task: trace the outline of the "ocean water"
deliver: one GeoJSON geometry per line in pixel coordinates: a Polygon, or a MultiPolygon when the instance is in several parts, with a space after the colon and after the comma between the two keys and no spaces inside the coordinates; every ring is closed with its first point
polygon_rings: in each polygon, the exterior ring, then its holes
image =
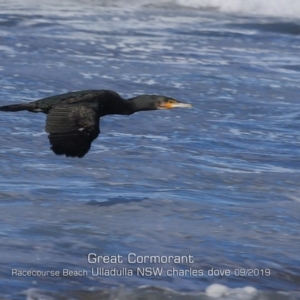
{"type": "Polygon", "coordinates": [[[66,158],[52,154],[44,128],[46,115],[24,112],[0,114],[0,188],[0,299],[276,299],[300,299],[300,262],[299,258],[300,160],[300,86],[300,4],[295,1],[221,1],[216,0],[170,1],[109,1],[85,0],[48,1],[26,0],[22,1],[0,1],[0,105],[30,101],[64,92],[88,89],[113,89],[126,98],[141,94],[164,94],[192,104],[194,109],[143,112],[128,116],[108,116],[101,119],[101,134],[83,159],[66,158]]]}

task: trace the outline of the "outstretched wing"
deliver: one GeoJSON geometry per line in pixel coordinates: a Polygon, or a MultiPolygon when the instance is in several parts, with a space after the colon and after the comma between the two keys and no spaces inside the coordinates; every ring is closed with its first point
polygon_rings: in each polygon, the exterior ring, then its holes
{"type": "Polygon", "coordinates": [[[86,104],[82,103],[75,103],[73,104],[64,104],[58,105],[51,109],[47,117],[46,126],[46,132],[50,134],[48,136],[51,146],[51,148],[55,154],[81,158],[89,151],[92,141],[97,138],[100,132],[99,127],[99,117],[96,108],[90,103],[86,104]]]}

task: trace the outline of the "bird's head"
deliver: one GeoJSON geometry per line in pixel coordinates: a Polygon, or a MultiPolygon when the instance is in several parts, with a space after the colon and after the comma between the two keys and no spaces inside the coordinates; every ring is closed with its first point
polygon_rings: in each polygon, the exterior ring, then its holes
{"type": "Polygon", "coordinates": [[[193,106],[190,104],[181,102],[175,99],[169,97],[163,96],[153,96],[156,97],[157,109],[164,109],[181,108],[190,108],[193,106]]]}
{"type": "Polygon", "coordinates": [[[139,111],[150,110],[172,109],[173,108],[190,108],[193,106],[190,104],[181,102],[172,98],[166,96],[156,95],[141,95],[130,99],[128,100],[133,102],[135,112],[139,111]]]}

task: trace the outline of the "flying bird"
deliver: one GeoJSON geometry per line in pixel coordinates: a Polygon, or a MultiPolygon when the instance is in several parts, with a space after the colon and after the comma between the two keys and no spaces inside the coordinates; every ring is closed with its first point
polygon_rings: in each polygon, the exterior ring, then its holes
{"type": "Polygon", "coordinates": [[[91,144],[98,136],[100,132],[99,128],[100,118],[106,115],[114,114],[123,115],[129,115],[141,111],[166,109],[170,109],[178,107],[183,108],[190,108],[191,104],[183,103],[167,96],[153,95],[141,95],[125,100],[116,92],[109,90],[86,90],[84,91],[72,92],[44,98],[36,101],[25,103],[1,106],[0,111],[12,112],[23,111],[35,112],[36,113],[41,112],[47,114],[46,127],[45,127],[51,146],[52,151],[58,155],[64,155],[68,157],[77,157],[81,158],[89,151],[91,144]]]}

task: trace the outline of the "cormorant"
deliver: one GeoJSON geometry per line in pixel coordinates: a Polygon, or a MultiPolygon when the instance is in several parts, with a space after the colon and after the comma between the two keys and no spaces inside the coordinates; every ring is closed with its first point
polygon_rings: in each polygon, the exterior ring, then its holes
{"type": "Polygon", "coordinates": [[[192,106],[189,104],[183,103],[169,97],[156,95],[142,95],[125,100],[118,93],[108,90],[87,90],[85,91],[72,92],[45,98],[31,102],[4,106],[0,107],[0,111],[4,111],[13,112],[26,110],[30,112],[41,112],[48,114],[45,127],[52,149],[55,154],[81,158],[89,151],[92,141],[97,138],[100,132],[99,127],[100,117],[111,114],[129,115],[141,111],[163,109],[169,109],[177,107],[187,108],[192,106]]]}

